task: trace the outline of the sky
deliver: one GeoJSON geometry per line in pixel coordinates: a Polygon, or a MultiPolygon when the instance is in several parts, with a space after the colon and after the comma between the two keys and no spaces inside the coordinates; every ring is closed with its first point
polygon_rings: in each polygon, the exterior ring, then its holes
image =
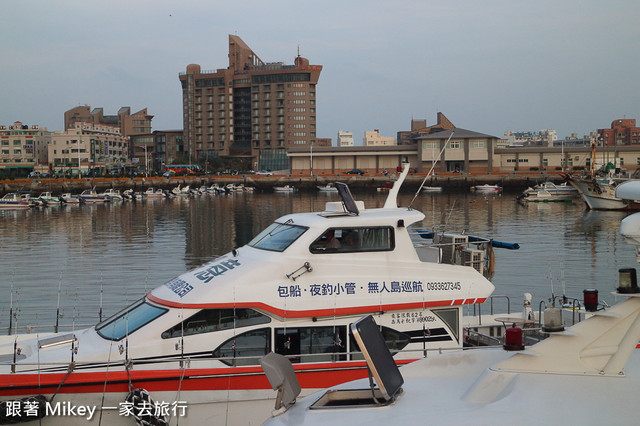
{"type": "Polygon", "coordinates": [[[379,0],[289,0],[232,2],[215,0],[110,0],[105,2],[66,0],[3,0],[0,18],[0,124],[9,125],[17,121],[54,130],[64,130],[64,112],[78,105],[104,108],[104,114],[115,115],[121,106],[130,106],[132,113],[146,107],[153,117],[153,130],[182,129],[182,95],[178,75],[189,64],[199,64],[204,71],[228,67],[228,34],[239,36],[264,62],[293,63],[298,51],[314,65],[324,66],[317,87],[317,137],[337,139],[338,130],[352,131],[357,144],[368,130],[379,129],[382,136],[395,136],[398,131],[410,129],[411,119],[427,119],[427,125],[433,125],[440,111],[457,127],[501,137],[506,130],[523,131],[556,130],[560,138],[576,133],[580,136],[609,126],[617,118],[640,118],[640,24],[640,0],[539,0],[535,1],[379,0]]]}

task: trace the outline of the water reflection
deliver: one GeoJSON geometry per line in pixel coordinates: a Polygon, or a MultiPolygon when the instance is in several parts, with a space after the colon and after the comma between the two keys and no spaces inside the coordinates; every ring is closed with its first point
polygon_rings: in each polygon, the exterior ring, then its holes
{"type": "MultiPolygon", "coordinates": [[[[54,324],[56,307],[60,306],[65,324],[94,324],[102,316],[110,314],[175,276],[244,244],[276,218],[294,212],[323,210],[325,202],[339,200],[338,194],[296,192],[292,193],[242,193],[229,195],[89,205],[68,205],[55,208],[0,212],[0,263],[4,277],[0,286],[0,330],[8,327],[13,305],[13,326],[54,324]]],[[[424,212],[426,218],[419,226],[454,233],[463,232],[521,244],[519,251],[498,250],[494,282],[497,294],[508,294],[519,305],[523,292],[532,292],[535,301],[548,297],[551,293],[581,295],[583,288],[598,288],[603,299],[613,302],[609,292],[617,288],[617,268],[635,266],[635,253],[619,234],[619,223],[626,213],[614,212],[585,212],[582,203],[541,203],[517,204],[514,195],[490,196],[446,191],[442,193],[420,194],[411,207],[424,212]]],[[[363,200],[368,208],[382,207],[386,193],[363,192],[354,194],[355,198],[363,200]]],[[[399,196],[400,205],[408,205],[415,194],[404,193],[399,196]]]]}

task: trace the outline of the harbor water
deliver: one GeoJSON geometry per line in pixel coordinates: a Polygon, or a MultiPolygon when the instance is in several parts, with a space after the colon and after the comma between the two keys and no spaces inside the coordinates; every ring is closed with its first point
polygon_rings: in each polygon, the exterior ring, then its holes
{"type": "MultiPolygon", "coordinates": [[[[265,193],[217,195],[86,205],[70,205],[21,211],[0,211],[0,333],[7,334],[11,325],[13,331],[52,332],[57,322],[65,330],[92,325],[142,297],[147,292],[180,274],[246,243],[275,219],[288,213],[323,210],[326,201],[339,201],[339,195],[313,192],[265,193]]],[[[420,194],[411,207],[423,211],[426,217],[419,227],[454,233],[464,233],[519,244],[520,250],[496,249],[495,273],[492,280],[496,287],[495,294],[509,296],[512,310],[519,311],[524,292],[532,293],[536,310],[540,300],[546,300],[553,294],[581,297],[583,288],[599,289],[600,299],[612,305],[616,301],[611,293],[618,285],[618,268],[636,266],[635,251],[619,233],[620,221],[628,214],[621,212],[587,211],[580,200],[570,203],[540,203],[518,204],[515,192],[496,196],[446,191],[442,193],[420,194]]],[[[387,193],[354,190],[354,198],[364,201],[366,208],[382,207],[387,193]]],[[[414,193],[400,193],[399,205],[408,206],[414,193]]],[[[506,298],[495,302],[495,310],[506,310],[506,298]]],[[[490,312],[488,304],[482,312],[490,312]]]]}

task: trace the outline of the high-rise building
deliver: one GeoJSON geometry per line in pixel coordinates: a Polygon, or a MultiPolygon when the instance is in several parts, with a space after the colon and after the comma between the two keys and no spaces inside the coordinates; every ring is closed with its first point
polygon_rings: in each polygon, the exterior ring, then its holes
{"type": "Polygon", "coordinates": [[[187,65],[186,72],[179,75],[183,93],[183,109],[184,141],[189,154],[194,160],[221,156],[242,157],[251,161],[250,168],[274,170],[289,168],[286,150],[292,147],[300,148],[309,147],[316,141],[316,86],[322,69],[321,65],[310,65],[308,60],[298,55],[291,66],[280,62],[264,62],[237,36],[229,35],[229,64],[227,68],[214,71],[202,71],[198,64],[187,65]]]}

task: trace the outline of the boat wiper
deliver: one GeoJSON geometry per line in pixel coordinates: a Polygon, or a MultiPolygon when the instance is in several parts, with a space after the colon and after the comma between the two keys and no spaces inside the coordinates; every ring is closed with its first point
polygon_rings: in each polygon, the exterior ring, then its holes
{"type": "Polygon", "coordinates": [[[250,245],[254,246],[259,245],[259,243],[263,241],[266,237],[270,237],[274,236],[276,231],[277,231],[285,225],[292,223],[293,223],[293,219],[289,219],[283,223],[279,223],[275,222],[273,223],[277,225],[271,230],[263,235],[260,239],[254,242],[251,242],[250,245]]]}

